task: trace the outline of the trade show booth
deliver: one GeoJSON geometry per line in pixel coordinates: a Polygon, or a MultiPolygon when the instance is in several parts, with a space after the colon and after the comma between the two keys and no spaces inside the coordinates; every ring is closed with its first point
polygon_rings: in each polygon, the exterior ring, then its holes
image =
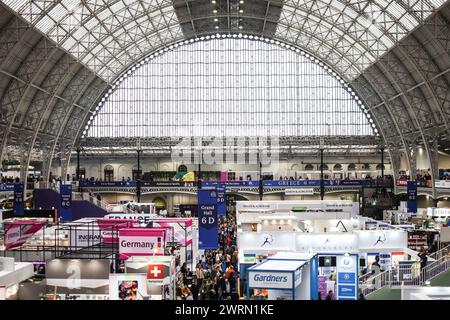
{"type": "Polygon", "coordinates": [[[131,274],[131,273],[146,274],[147,278],[147,295],[149,300],[174,300],[176,292],[176,278],[175,257],[171,256],[149,256],[145,257],[139,256],[133,256],[125,262],[125,269],[126,273],[131,274]]]}
{"type": "Polygon", "coordinates": [[[246,275],[247,283],[247,297],[255,299],[282,300],[310,300],[312,296],[312,291],[315,287],[311,285],[315,275],[314,263],[310,263],[315,257],[309,257],[309,259],[296,259],[292,260],[286,259],[277,259],[275,256],[249,268],[246,275]]]}

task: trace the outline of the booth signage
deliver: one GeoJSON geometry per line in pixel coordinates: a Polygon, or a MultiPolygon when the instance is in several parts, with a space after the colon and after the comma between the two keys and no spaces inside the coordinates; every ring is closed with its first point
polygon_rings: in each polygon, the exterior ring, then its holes
{"type": "Polygon", "coordinates": [[[249,287],[253,288],[280,289],[292,289],[293,284],[292,273],[290,272],[277,272],[255,271],[249,271],[249,287]]]}
{"type": "Polygon", "coordinates": [[[314,189],[312,188],[299,188],[297,189],[285,189],[285,195],[313,195],[314,193],[314,189]]]}
{"type": "Polygon", "coordinates": [[[60,216],[63,221],[72,221],[72,185],[68,184],[62,184],[61,183],[60,188],[61,205],[60,216]]]}
{"type": "Polygon", "coordinates": [[[112,213],[114,214],[109,214],[104,217],[107,219],[124,219],[135,220],[141,224],[145,224],[146,225],[152,222],[157,216],[156,214],[125,214],[119,213],[121,214],[116,214],[112,213]]]}
{"type": "Polygon", "coordinates": [[[117,243],[119,240],[119,229],[139,227],[139,224],[135,220],[127,219],[98,219],[97,222],[99,229],[100,229],[102,238],[104,243],[117,243]]]}
{"type": "Polygon", "coordinates": [[[358,271],[357,260],[356,255],[338,255],[337,258],[337,300],[357,300],[357,284],[359,280],[357,277],[358,271]]]}
{"type": "Polygon", "coordinates": [[[416,214],[417,212],[417,201],[418,203],[417,194],[417,183],[414,181],[408,181],[407,184],[407,204],[408,212],[416,214]]]}
{"type": "Polygon", "coordinates": [[[17,183],[15,184],[14,185],[14,202],[13,206],[14,214],[17,215],[24,215],[24,185],[21,183],[17,183]]]}
{"type": "Polygon", "coordinates": [[[100,181],[87,181],[83,182],[80,182],[80,187],[83,188],[103,188],[122,187],[136,187],[137,183],[134,181],[104,181],[98,182],[100,181]]]}
{"type": "Polygon", "coordinates": [[[450,188],[450,180],[439,180],[435,181],[435,187],[438,188],[450,188]]]}
{"type": "Polygon", "coordinates": [[[404,179],[396,179],[396,186],[407,186],[408,180],[404,179]]]}
{"type": "Polygon", "coordinates": [[[12,183],[0,183],[0,191],[4,192],[7,191],[14,191],[14,185],[16,184],[12,183]]]}
{"type": "Polygon", "coordinates": [[[198,208],[199,230],[199,249],[218,249],[218,239],[217,216],[217,191],[215,190],[202,189],[198,191],[198,208]]]}
{"type": "Polygon", "coordinates": [[[121,259],[126,259],[131,256],[143,256],[164,255],[165,237],[165,229],[149,228],[134,228],[132,229],[119,229],[119,252],[121,259]]]}
{"type": "Polygon", "coordinates": [[[88,228],[84,229],[79,228],[70,229],[70,246],[72,249],[76,248],[80,248],[92,246],[100,243],[103,238],[99,229],[88,228]]]}
{"type": "Polygon", "coordinates": [[[160,280],[164,278],[165,276],[165,266],[162,264],[149,264],[147,267],[147,279],[150,280],[160,280]]]}

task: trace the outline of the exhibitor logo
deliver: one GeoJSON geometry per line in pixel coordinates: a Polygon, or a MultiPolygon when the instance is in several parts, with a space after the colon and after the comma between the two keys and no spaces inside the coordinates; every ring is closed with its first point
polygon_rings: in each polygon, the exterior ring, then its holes
{"type": "Polygon", "coordinates": [[[173,162],[187,164],[204,164],[208,165],[223,164],[252,164],[257,165],[260,163],[264,166],[270,166],[272,171],[277,169],[272,166],[278,166],[280,149],[278,137],[185,137],[180,140],[177,138],[173,138],[176,145],[172,147],[171,158],[173,162]]]}

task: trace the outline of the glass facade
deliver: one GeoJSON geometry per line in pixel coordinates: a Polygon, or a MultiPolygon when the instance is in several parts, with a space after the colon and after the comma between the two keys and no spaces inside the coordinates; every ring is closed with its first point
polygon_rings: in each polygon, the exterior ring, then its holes
{"type": "Polygon", "coordinates": [[[347,84],[329,68],[316,59],[297,49],[288,49],[268,42],[228,37],[206,41],[193,41],[186,45],[175,46],[173,50],[152,55],[139,63],[120,79],[113,90],[100,102],[84,133],[85,137],[168,137],[201,136],[352,136],[373,135],[377,131],[362,103],[347,84]]]}

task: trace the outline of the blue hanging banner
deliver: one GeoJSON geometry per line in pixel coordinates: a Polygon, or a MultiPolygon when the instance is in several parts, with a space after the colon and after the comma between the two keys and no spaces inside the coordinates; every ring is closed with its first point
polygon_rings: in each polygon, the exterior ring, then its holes
{"type": "Polygon", "coordinates": [[[216,189],[199,189],[198,192],[198,208],[199,230],[199,240],[198,242],[200,250],[211,249],[218,249],[218,238],[217,215],[217,211],[218,203],[217,205],[218,198],[216,189]]]}
{"type": "Polygon", "coordinates": [[[21,183],[18,183],[14,184],[14,203],[13,205],[14,215],[24,215],[24,185],[21,183]]]}
{"type": "Polygon", "coordinates": [[[226,216],[227,211],[226,198],[226,191],[224,187],[223,187],[215,189],[217,190],[217,212],[218,216],[226,216]]]}
{"type": "Polygon", "coordinates": [[[337,300],[358,300],[358,286],[359,280],[358,276],[359,272],[358,267],[358,255],[354,254],[350,255],[341,255],[337,256],[337,278],[336,287],[337,291],[335,293],[337,300]]]}
{"type": "Polygon", "coordinates": [[[417,213],[417,201],[418,203],[417,194],[417,183],[414,181],[408,181],[407,184],[407,208],[408,212],[413,213],[417,213]]]}
{"type": "Polygon", "coordinates": [[[61,184],[60,187],[61,204],[60,208],[60,212],[59,214],[63,221],[71,221],[73,220],[72,213],[72,185],[68,184],[61,184]]]}

